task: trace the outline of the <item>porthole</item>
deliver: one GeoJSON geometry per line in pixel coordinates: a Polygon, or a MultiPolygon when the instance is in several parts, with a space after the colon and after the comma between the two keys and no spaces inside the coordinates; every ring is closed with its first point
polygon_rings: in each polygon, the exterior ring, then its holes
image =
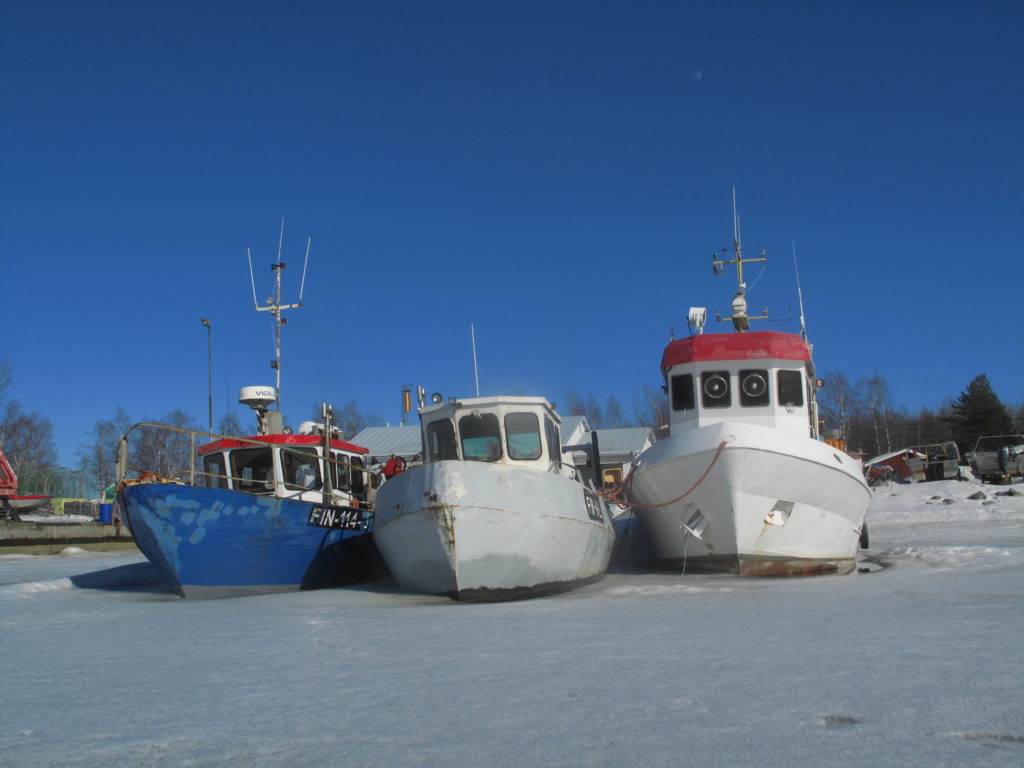
{"type": "Polygon", "coordinates": [[[703,395],[702,399],[704,407],[712,408],[719,407],[728,407],[731,403],[729,380],[729,373],[725,371],[709,371],[702,374],[701,386],[703,395]]]}
{"type": "Polygon", "coordinates": [[[768,370],[741,370],[740,374],[741,406],[764,406],[769,404],[769,389],[767,381],[768,370]]]}
{"type": "Polygon", "coordinates": [[[715,399],[719,399],[725,396],[728,390],[728,385],[726,380],[720,376],[712,376],[704,384],[704,390],[707,396],[715,399]]]}

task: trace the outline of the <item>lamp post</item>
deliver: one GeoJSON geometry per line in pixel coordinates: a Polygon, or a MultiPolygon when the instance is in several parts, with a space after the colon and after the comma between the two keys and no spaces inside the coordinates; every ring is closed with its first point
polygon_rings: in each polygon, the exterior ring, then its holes
{"type": "Polygon", "coordinates": [[[213,442],[212,430],[213,432],[213,407],[212,384],[212,323],[206,318],[201,318],[200,321],[202,326],[206,328],[208,332],[208,379],[209,427],[208,431],[210,432],[209,441],[213,442]]]}

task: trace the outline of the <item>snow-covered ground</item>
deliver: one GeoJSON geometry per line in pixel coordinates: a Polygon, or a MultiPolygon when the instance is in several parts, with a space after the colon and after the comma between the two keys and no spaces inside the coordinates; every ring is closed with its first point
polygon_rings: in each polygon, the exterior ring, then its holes
{"type": "Polygon", "coordinates": [[[844,576],[775,580],[617,570],[590,588],[540,600],[478,605],[400,593],[388,581],[345,589],[209,601],[186,601],[169,594],[141,556],[70,551],[63,556],[0,556],[0,667],[5,717],[0,732],[0,766],[786,766],[1024,766],[1024,496],[998,496],[1008,488],[946,481],[877,488],[869,515],[871,548],[863,554],[862,572],[844,576]],[[986,500],[966,499],[981,489],[986,500]]]}

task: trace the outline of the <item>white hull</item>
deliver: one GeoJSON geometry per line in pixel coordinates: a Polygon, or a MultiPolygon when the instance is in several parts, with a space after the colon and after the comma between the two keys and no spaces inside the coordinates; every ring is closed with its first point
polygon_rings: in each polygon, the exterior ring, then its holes
{"type": "Polygon", "coordinates": [[[847,573],[854,568],[860,532],[871,495],[854,459],[822,442],[763,426],[725,422],[670,436],[640,456],[631,481],[630,501],[639,505],[659,505],[679,497],[696,484],[688,496],[666,506],[637,507],[635,511],[656,563],[679,568],[720,570],[748,575],[789,575],[832,572],[847,573]],[[700,538],[687,532],[682,525],[689,522],[700,538]]]}
{"type": "Polygon", "coordinates": [[[562,591],[603,577],[615,538],[606,505],[571,477],[513,466],[480,462],[443,461],[415,467],[387,481],[377,492],[374,540],[400,587],[407,591],[447,595],[460,600],[488,600],[530,597],[562,591]],[[586,494],[590,495],[589,514],[586,494]]]}

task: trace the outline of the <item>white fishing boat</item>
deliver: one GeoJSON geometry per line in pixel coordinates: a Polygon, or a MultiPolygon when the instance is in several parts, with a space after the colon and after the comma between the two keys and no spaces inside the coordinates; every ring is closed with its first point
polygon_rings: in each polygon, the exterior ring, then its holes
{"type": "Polygon", "coordinates": [[[705,569],[764,576],[851,572],[859,541],[867,545],[863,518],[871,497],[859,464],[838,447],[819,438],[815,396],[817,384],[801,315],[801,334],[750,331],[750,320],[766,318],[747,316],[743,263],[766,260],[764,254],[754,259],[743,259],[737,220],[733,259],[715,256],[715,272],[720,274],[725,265],[736,264],[740,287],[732,302],[734,333],[703,333],[707,312],[702,308],[690,308],[691,336],[669,341],[660,364],[669,399],[670,434],[638,457],[623,488],[656,563],[686,570],[705,569]]]}
{"type": "Polygon", "coordinates": [[[615,538],[607,502],[585,484],[573,464],[564,462],[559,433],[560,418],[550,403],[542,397],[493,397],[443,401],[439,394],[433,397],[434,405],[423,408],[421,395],[420,419],[425,462],[387,480],[378,490],[374,534],[375,543],[402,590],[445,595],[460,600],[499,600],[532,597],[562,591],[602,578],[606,570],[615,538]]]}

